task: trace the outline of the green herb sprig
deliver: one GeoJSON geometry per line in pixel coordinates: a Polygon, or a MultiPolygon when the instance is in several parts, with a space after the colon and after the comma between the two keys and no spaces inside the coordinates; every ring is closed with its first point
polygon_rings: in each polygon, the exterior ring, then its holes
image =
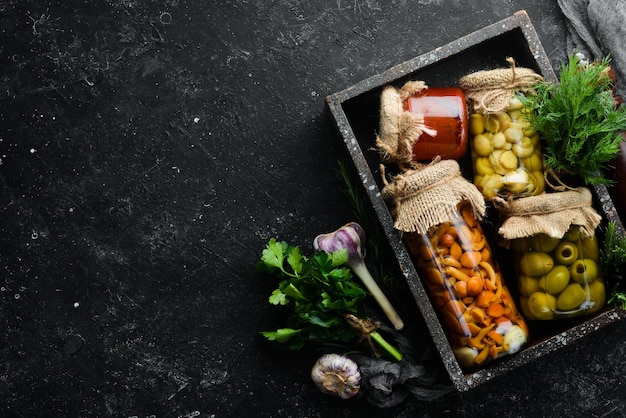
{"type": "Polygon", "coordinates": [[[394,278],[389,272],[390,268],[386,262],[386,257],[383,250],[378,244],[384,237],[383,232],[365,204],[369,201],[367,196],[364,191],[361,183],[357,182],[358,177],[349,169],[347,164],[343,161],[338,161],[338,165],[335,170],[335,174],[341,182],[340,189],[346,198],[356,220],[363,228],[372,239],[367,240],[366,245],[368,253],[375,262],[375,266],[377,274],[385,285],[391,288],[396,284],[394,278]]]}
{"type": "Polygon", "coordinates": [[[622,235],[618,234],[616,223],[612,221],[607,224],[605,234],[604,243],[601,250],[601,259],[606,283],[611,288],[608,303],[617,305],[626,310],[626,293],[621,286],[622,275],[621,271],[626,267],[626,237],[622,235]]]}
{"type": "MultiPolygon", "coordinates": [[[[352,271],[344,266],[348,260],[347,250],[341,250],[330,254],[324,251],[317,251],[310,257],[301,254],[299,247],[271,238],[262,253],[261,259],[255,266],[255,272],[273,274],[282,279],[269,298],[269,302],[274,305],[288,305],[293,309],[286,321],[286,327],[260,333],[268,340],[286,344],[287,348],[297,350],[303,347],[306,341],[317,343],[323,345],[335,345],[348,346],[355,342],[356,335],[354,330],[346,319],[347,314],[363,319],[365,313],[363,301],[367,294],[353,279],[352,271]]],[[[402,359],[402,354],[390,344],[375,330],[368,334],[388,355],[397,360],[402,359]]]]}
{"type": "Polygon", "coordinates": [[[619,144],[623,139],[620,131],[626,130],[626,108],[615,104],[612,88],[613,82],[609,76],[610,66],[610,57],[582,66],[576,56],[572,55],[567,62],[562,65],[558,83],[541,82],[534,86],[537,95],[528,95],[523,101],[532,111],[527,113],[527,117],[533,128],[539,132],[544,142],[544,156],[546,168],[555,172],[567,172],[579,175],[586,185],[602,184],[609,185],[613,181],[605,176],[608,163],[619,153],[619,144]]]}

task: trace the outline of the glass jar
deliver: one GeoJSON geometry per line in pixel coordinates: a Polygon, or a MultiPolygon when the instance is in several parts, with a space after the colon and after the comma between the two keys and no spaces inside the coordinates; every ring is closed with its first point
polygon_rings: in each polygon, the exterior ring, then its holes
{"type": "Polygon", "coordinates": [[[520,306],[525,317],[530,320],[549,320],[573,317],[597,312],[605,305],[606,299],[605,287],[601,269],[598,242],[595,236],[582,235],[579,226],[573,225],[561,239],[551,237],[545,234],[539,234],[526,238],[512,239],[511,246],[515,260],[515,264],[518,275],[518,286],[520,293],[520,306]]]}
{"type": "Polygon", "coordinates": [[[447,334],[456,357],[462,367],[473,368],[487,363],[496,358],[519,351],[528,339],[528,330],[523,317],[519,313],[503,278],[480,224],[474,216],[471,205],[463,200],[449,221],[431,228],[427,234],[404,233],[403,238],[434,307],[447,334]]]}
{"type": "Polygon", "coordinates": [[[518,197],[530,196],[542,193],[545,189],[543,158],[539,134],[533,130],[529,123],[524,117],[525,108],[518,97],[513,95],[506,110],[490,114],[472,112],[469,116],[469,124],[471,152],[474,176],[474,183],[488,200],[498,195],[518,197]]]}
{"type": "Polygon", "coordinates": [[[438,155],[443,159],[460,159],[466,154],[468,136],[467,107],[464,93],[462,89],[457,87],[430,87],[409,96],[403,103],[403,110],[418,115],[423,115],[424,124],[427,128],[413,144],[412,148],[414,161],[431,160],[438,155]]]}

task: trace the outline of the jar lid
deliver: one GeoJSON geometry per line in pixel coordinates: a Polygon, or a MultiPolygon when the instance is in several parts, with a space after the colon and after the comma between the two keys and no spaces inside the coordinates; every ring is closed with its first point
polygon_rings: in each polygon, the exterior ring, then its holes
{"type": "Polygon", "coordinates": [[[461,78],[458,85],[464,90],[467,97],[472,103],[474,111],[484,113],[496,113],[505,110],[508,105],[511,98],[517,92],[528,92],[533,93],[533,86],[544,78],[531,69],[522,67],[516,67],[513,59],[510,57],[506,59],[511,68],[501,68],[490,70],[483,70],[469,74],[461,78]]]}
{"type": "Polygon", "coordinates": [[[402,88],[398,89],[390,85],[385,87],[381,93],[379,115],[379,134],[376,139],[376,144],[383,162],[396,164],[403,170],[412,162],[413,145],[427,128],[425,124],[423,114],[417,114],[403,110],[403,101],[410,96],[428,88],[424,81],[410,81],[404,84],[402,88]]]}
{"type": "Polygon", "coordinates": [[[486,205],[482,194],[474,185],[461,176],[460,168],[456,160],[441,160],[437,159],[431,163],[414,170],[409,170],[394,177],[393,182],[389,183],[383,176],[384,187],[382,191],[382,197],[393,202],[394,227],[400,231],[426,234],[430,228],[452,220],[459,203],[466,201],[472,206],[474,215],[477,219],[481,219],[486,211],[486,205]]]}
{"type": "Polygon", "coordinates": [[[562,192],[546,193],[540,195],[521,198],[508,202],[501,202],[498,208],[505,218],[499,230],[500,235],[506,239],[514,239],[528,237],[542,233],[558,239],[562,238],[572,225],[577,225],[581,227],[581,232],[587,236],[595,235],[595,231],[602,218],[592,206],[592,196],[589,189],[582,187],[562,192]]]}

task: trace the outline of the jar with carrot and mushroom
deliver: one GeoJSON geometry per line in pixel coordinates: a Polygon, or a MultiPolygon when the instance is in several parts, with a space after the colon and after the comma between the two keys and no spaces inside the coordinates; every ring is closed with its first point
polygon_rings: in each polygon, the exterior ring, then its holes
{"type": "Polygon", "coordinates": [[[475,186],[461,176],[458,162],[451,160],[442,160],[396,176],[391,184],[386,182],[382,195],[393,203],[395,226],[399,231],[446,333],[459,364],[464,368],[471,369],[485,364],[494,359],[519,351],[528,340],[528,330],[524,319],[518,310],[503,277],[479,220],[485,214],[486,208],[483,196],[475,186]]]}

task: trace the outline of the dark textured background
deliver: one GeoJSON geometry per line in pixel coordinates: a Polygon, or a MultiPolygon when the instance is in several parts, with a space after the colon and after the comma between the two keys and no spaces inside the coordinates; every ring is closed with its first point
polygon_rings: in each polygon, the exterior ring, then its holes
{"type": "Polygon", "coordinates": [[[325,96],[525,8],[555,68],[566,57],[565,26],[555,1],[474,0],[232,1],[167,0],[19,1],[0,1],[0,416],[225,417],[229,416],[298,417],[357,416],[623,416],[626,400],[623,374],[625,325],[618,323],[467,393],[453,393],[431,403],[409,400],[389,410],[375,410],[363,400],[343,401],[320,394],[309,379],[310,356],[287,354],[262,341],[256,332],[281,326],[282,316],[266,300],[276,283],[254,274],[253,267],[270,236],[307,248],[315,236],[353,219],[334,172],[341,148],[323,104],[325,96]]]}

